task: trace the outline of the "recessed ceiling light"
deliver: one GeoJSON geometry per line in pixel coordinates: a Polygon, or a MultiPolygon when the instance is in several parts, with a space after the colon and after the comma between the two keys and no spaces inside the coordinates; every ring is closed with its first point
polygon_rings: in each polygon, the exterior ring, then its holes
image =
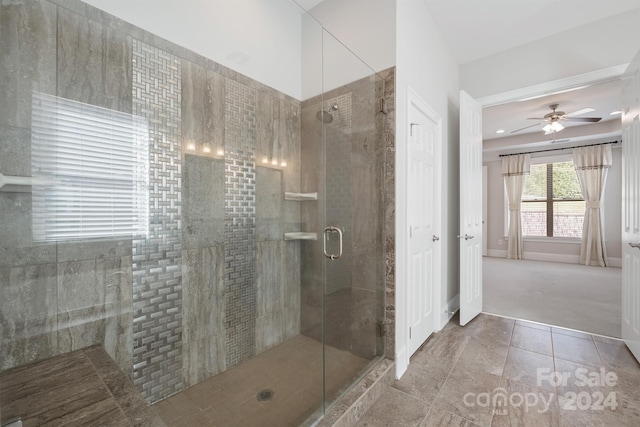
{"type": "Polygon", "coordinates": [[[618,115],[622,113],[622,111],[618,110],[616,111],[610,112],[609,114],[613,116],[614,115],[618,115]]]}
{"type": "Polygon", "coordinates": [[[505,132],[505,130],[501,129],[500,129],[496,131],[496,134],[501,134],[505,132]]]}

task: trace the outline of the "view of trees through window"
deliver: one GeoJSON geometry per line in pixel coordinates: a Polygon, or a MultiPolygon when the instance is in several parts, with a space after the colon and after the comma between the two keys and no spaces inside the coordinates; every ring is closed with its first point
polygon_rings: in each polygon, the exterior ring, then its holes
{"type": "Polygon", "coordinates": [[[531,165],[530,173],[526,178],[525,188],[523,194],[521,208],[522,232],[523,236],[573,237],[580,238],[582,233],[585,205],[584,199],[572,161],[531,165]]]}

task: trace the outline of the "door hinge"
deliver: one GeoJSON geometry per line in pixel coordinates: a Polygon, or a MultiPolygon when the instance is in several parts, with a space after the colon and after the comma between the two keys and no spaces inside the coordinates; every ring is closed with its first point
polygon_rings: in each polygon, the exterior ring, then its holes
{"type": "Polygon", "coordinates": [[[378,326],[379,336],[382,337],[386,336],[388,331],[388,322],[386,321],[382,321],[378,323],[378,326]]]}
{"type": "Polygon", "coordinates": [[[412,335],[411,331],[412,332],[411,326],[409,329],[409,339],[411,339],[412,335]]]}
{"type": "Polygon", "coordinates": [[[388,115],[388,110],[386,100],[383,96],[380,101],[380,112],[386,115],[387,113],[388,115]]]}

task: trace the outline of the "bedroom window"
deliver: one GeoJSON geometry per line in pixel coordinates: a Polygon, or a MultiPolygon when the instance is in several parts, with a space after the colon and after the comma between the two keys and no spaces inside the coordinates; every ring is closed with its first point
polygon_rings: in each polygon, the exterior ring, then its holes
{"type": "Polygon", "coordinates": [[[585,209],[585,203],[574,167],[573,162],[569,160],[561,162],[536,164],[532,164],[530,173],[527,177],[522,198],[521,210],[522,232],[523,236],[581,238],[585,209]]]}

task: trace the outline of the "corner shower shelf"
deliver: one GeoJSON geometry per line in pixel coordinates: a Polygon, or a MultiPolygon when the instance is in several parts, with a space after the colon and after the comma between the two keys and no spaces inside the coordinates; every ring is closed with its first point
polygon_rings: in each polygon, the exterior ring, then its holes
{"type": "Polygon", "coordinates": [[[311,232],[285,232],[284,235],[284,240],[317,240],[317,233],[311,232]]]}
{"type": "Polygon", "coordinates": [[[285,192],[284,194],[284,198],[285,200],[296,201],[300,201],[317,200],[317,192],[309,193],[301,193],[289,192],[285,192]]]}
{"type": "Polygon", "coordinates": [[[0,188],[6,185],[14,185],[27,186],[31,186],[33,181],[31,177],[11,176],[6,176],[0,173],[0,188]]]}

